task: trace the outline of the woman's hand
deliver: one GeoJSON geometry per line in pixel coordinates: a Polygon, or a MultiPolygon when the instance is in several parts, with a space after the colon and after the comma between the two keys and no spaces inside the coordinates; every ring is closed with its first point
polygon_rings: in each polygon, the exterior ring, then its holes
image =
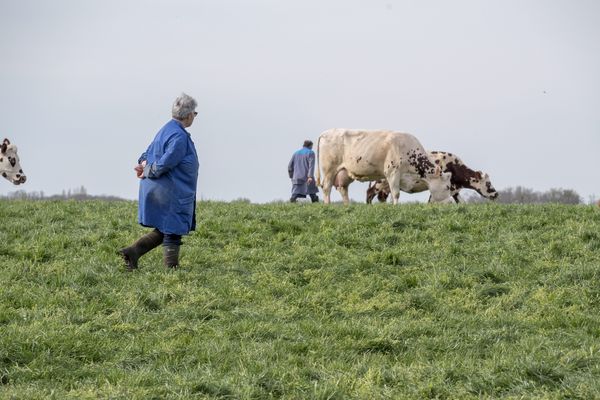
{"type": "Polygon", "coordinates": [[[134,169],[136,172],[137,177],[140,179],[144,179],[143,172],[146,165],[146,160],[145,160],[141,162],[143,163],[137,165],[134,169]]]}

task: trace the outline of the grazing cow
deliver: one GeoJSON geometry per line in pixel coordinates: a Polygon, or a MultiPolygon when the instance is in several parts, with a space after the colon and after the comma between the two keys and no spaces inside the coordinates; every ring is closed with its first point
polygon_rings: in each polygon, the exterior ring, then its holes
{"type": "MultiPolygon", "coordinates": [[[[452,174],[451,181],[451,194],[457,204],[463,201],[460,195],[460,189],[472,189],[478,192],[482,196],[493,201],[498,197],[498,193],[492,185],[488,175],[480,171],[475,171],[466,166],[459,157],[454,154],[440,151],[432,151],[428,153],[430,159],[437,165],[441,167],[443,172],[448,172],[452,174]]],[[[367,203],[371,203],[373,198],[376,196],[380,202],[385,202],[390,192],[389,185],[383,180],[379,180],[372,185],[369,182],[369,187],[367,191],[367,203]]],[[[408,193],[415,193],[427,190],[427,187],[424,182],[420,182],[411,189],[408,193]]]]}
{"type": "Polygon", "coordinates": [[[0,146],[0,172],[2,176],[16,185],[25,183],[26,178],[21,168],[16,146],[10,143],[9,139],[5,139],[0,146]]]}
{"type": "Polygon", "coordinates": [[[355,180],[366,181],[384,178],[390,183],[393,203],[398,204],[400,191],[414,186],[416,182],[423,182],[430,191],[432,202],[452,202],[450,195],[450,173],[444,173],[430,161],[422,145],[413,135],[390,131],[370,131],[339,129],[331,129],[322,133],[318,139],[317,150],[318,158],[317,181],[323,189],[325,204],[330,203],[331,188],[335,185],[342,195],[345,204],[349,204],[348,185],[355,180]],[[323,181],[321,182],[321,168],[323,172],[323,181]]]}
{"type": "Polygon", "coordinates": [[[366,194],[366,203],[371,204],[374,197],[378,197],[377,198],[379,202],[387,202],[390,192],[389,184],[384,178],[374,182],[369,182],[368,188],[366,194]]]}

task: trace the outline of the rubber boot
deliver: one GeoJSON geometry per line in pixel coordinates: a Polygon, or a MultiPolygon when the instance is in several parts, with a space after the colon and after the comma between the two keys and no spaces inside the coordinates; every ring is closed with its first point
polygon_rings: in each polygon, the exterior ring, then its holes
{"type": "Polygon", "coordinates": [[[163,255],[164,265],[169,268],[178,268],[178,264],[180,245],[175,245],[169,244],[171,245],[163,245],[163,255]]]}
{"type": "Polygon", "coordinates": [[[127,270],[131,271],[138,268],[138,261],[140,257],[161,244],[163,240],[163,234],[159,231],[155,229],[155,230],[139,238],[133,245],[119,250],[118,252],[123,258],[127,270]]]}

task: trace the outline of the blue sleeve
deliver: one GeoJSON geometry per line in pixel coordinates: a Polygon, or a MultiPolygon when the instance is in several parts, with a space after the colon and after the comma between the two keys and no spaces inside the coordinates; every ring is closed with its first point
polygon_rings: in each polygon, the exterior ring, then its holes
{"type": "Polygon", "coordinates": [[[294,157],[292,157],[288,165],[288,174],[290,178],[293,178],[294,166],[294,157]]]}
{"type": "Polygon", "coordinates": [[[187,153],[188,140],[184,133],[177,133],[167,140],[165,151],[161,158],[155,162],[147,165],[144,169],[144,176],[151,179],[154,178],[158,178],[169,171],[180,163],[187,153]]]}
{"type": "Polygon", "coordinates": [[[147,160],[147,150],[146,152],[142,153],[138,159],[138,164],[141,164],[142,162],[147,160]]]}
{"type": "Polygon", "coordinates": [[[138,159],[138,164],[141,164],[142,162],[147,160],[147,155],[150,148],[150,146],[149,145],[145,152],[142,153],[138,159]]]}

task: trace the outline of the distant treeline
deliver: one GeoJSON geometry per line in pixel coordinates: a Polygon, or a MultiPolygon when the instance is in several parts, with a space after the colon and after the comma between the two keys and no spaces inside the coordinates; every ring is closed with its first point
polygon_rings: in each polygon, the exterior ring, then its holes
{"type": "MultiPolygon", "coordinates": [[[[528,188],[518,186],[514,188],[510,187],[499,191],[499,196],[496,202],[504,204],[535,204],[548,203],[571,204],[585,204],[584,200],[576,191],[569,189],[554,188],[547,191],[541,192],[528,188]]],[[[464,200],[469,203],[479,203],[488,201],[476,193],[470,191],[468,195],[464,196],[464,200]]],[[[590,198],[589,204],[593,204],[596,198],[590,198]]],[[[463,190],[463,193],[468,192],[463,190]]]]}
{"type": "MultiPolygon", "coordinates": [[[[499,191],[499,196],[496,202],[504,204],[538,204],[547,203],[570,204],[585,204],[584,200],[576,191],[569,189],[551,189],[542,193],[529,188],[518,186],[514,188],[510,187],[499,191]]],[[[0,197],[0,199],[15,200],[95,200],[118,201],[127,201],[127,200],[116,196],[104,195],[92,195],[88,194],[86,188],[82,186],[80,188],[65,190],[60,194],[45,196],[44,192],[19,190],[0,197]]],[[[473,191],[464,190],[462,196],[466,203],[481,203],[489,201],[473,191]]],[[[249,199],[244,198],[240,198],[232,202],[252,203],[249,199]]],[[[589,204],[595,204],[597,200],[594,196],[589,199],[589,204]]]]}
{"type": "Polygon", "coordinates": [[[24,190],[19,190],[0,197],[1,199],[16,200],[71,200],[94,200],[117,201],[125,201],[126,199],[110,195],[92,195],[88,194],[84,186],[75,189],[63,190],[61,194],[46,196],[43,191],[36,191],[28,192],[24,190]]]}

